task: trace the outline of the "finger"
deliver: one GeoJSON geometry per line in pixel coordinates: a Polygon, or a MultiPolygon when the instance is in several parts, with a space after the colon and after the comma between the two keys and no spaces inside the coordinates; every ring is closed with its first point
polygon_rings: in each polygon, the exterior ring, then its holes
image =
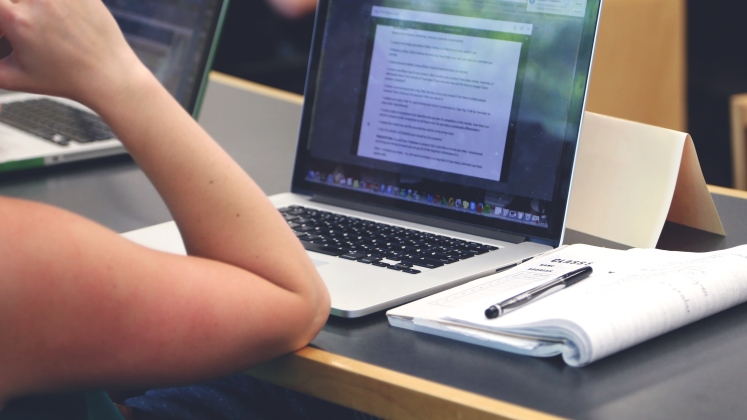
{"type": "Polygon", "coordinates": [[[16,91],[23,90],[24,88],[24,75],[19,70],[15,59],[12,54],[0,60],[0,89],[16,91]]]}

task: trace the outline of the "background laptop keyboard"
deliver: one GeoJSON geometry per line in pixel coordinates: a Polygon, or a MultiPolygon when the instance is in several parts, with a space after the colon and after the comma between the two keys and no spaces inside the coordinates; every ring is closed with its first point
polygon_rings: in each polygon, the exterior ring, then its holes
{"type": "Polygon", "coordinates": [[[371,221],[299,206],[291,206],[278,209],[307,250],[412,274],[419,274],[422,268],[433,269],[478,255],[497,250],[497,247],[371,221]]]}
{"type": "Polygon", "coordinates": [[[108,126],[96,115],[62,103],[45,98],[23,101],[4,103],[0,112],[0,121],[39,137],[63,146],[68,146],[72,140],[79,143],[89,143],[95,141],[110,139],[115,137],[108,126]]]}

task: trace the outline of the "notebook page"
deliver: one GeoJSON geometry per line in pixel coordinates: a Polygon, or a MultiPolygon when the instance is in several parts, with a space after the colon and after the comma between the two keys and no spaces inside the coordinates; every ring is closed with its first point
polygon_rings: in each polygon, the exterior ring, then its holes
{"type": "Polygon", "coordinates": [[[747,300],[747,245],[727,250],[700,254],[638,249],[620,252],[618,258],[594,264],[594,273],[587,279],[572,287],[540,300],[496,320],[487,320],[478,308],[461,307],[446,315],[446,319],[493,330],[567,337],[578,347],[579,353],[566,362],[572,365],[580,366],[730,307],[747,300]]]}

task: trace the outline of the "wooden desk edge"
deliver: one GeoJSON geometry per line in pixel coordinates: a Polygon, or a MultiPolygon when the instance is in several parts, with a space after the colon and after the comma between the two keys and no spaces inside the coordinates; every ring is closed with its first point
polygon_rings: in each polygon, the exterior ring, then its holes
{"type": "Polygon", "coordinates": [[[307,347],[294,353],[266,363],[246,371],[253,377],[348,407],[384,418],[411,419],[465,418],[476,419],[558,419],[553,416],[516,405],[504,402],[361,362],[314,348],[307,347]]]}
{"type": "Polygon", "coordinates": [[[713,194],[717,194],[724,195],[737,198],[747,199],[747,191],[744,191],[720,186],[708,185],[709,191],[713,194]]]}
{"type": "Polygon", "coordinates": [[[219,82],[236,88],[274,98],[301,105],[303,104],[303,96],[294,93],[271,87],[218,72],[212,71],[209,77],[211,81],[219,82]]]}

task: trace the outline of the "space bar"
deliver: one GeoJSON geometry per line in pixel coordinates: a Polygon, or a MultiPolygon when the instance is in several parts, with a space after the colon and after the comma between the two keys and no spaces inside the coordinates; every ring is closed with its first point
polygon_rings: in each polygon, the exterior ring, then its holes
{"type": "Polygon", "coordinates": [[[323,245],[324,244],[318,244],[305,241],[301,241],[303,245],[306,250],[320,253],[333,256],[338,256],[345,253],[345,251],[335,247],[323,245]]]}

